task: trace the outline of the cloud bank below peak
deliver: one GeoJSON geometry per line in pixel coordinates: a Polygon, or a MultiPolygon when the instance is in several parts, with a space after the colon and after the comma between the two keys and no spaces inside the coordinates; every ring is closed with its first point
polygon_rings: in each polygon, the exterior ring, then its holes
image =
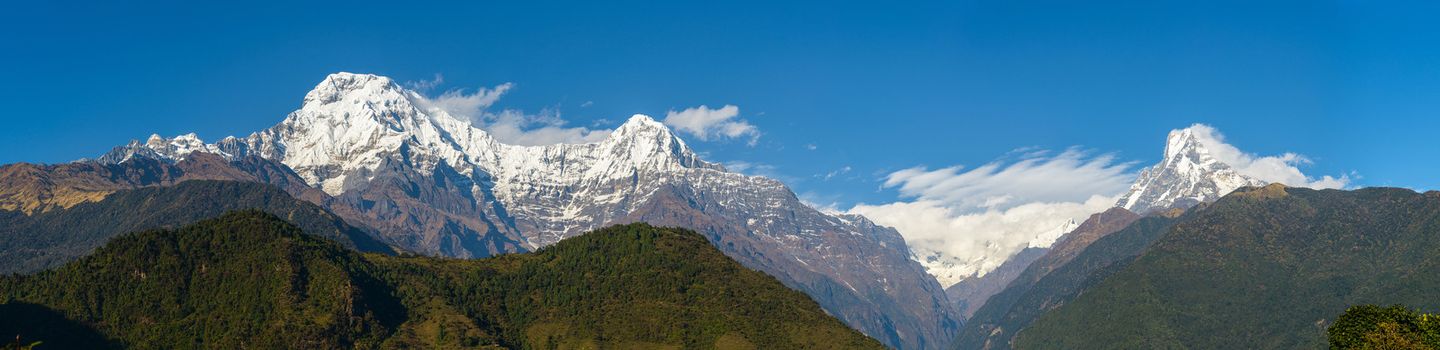
{"type": "Polygon", "coordinates": [[[906,240],[916,257],[945,287],[966,278],[987,273],[1021,250],[1028,247],[1049,247],[1061,232],[1053,232],[1076,218],[1081,218],[1110,207],[1118,194],[1127,189],[1134,176],[1132,162],[1119,162],[1110,154],[1096,155],[1072,148],[1055,154],[1045,150],[1022,149],[1011,152],[1019,157],[1004,158],[969,170],[956,166],[931,170],[922,166],[892,172],[884,178],[883,187],[896,189],[905,201],[883,204],[857,204],[847,212],[863,215],[880,224],[896,228],[906,240]]]}

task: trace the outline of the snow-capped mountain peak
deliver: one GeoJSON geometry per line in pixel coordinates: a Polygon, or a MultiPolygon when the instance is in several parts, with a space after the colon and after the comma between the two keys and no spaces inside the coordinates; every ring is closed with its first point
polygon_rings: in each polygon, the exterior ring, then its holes
{"type": "MultiPolygon", "coordinates": [[[[338,102],[348,97],[370,97],[391,94],[398,96],[403,96],[403,91],[391,78],[369,74],[359,74],[344,72],[330,74],[305,96],[304,104],[326,104],[338,102]]],[[[358,98],[362,100],[368,98],[358,98]]]]}
{"type": "Polygon", "coordinates": [[[227,154],[213,145],[204,143],[194,132],[170,138],[166,138],[154,133],[144,141],[134,140],[125,145],[116,147],[96,160],[103,163],[120,163],[137,156],[170,161],[177,161],[182,160],[192,152],[201,151],[223,155],[227,154]]]}
{"type": "Polygon", "coordinates": [[[1042,233],[1038,235],[1029,243],[1028,247],[1035,248],[1048,248],[1054,244],[1061,237],[1073,231],[1079,224],[1074,218],[1070,218],[1056,227],[1048,231],[1042,233]]]}
{"type": "Polygon", "coordinates": [[[1203,139],[1198,136],[1193,127],[1175,130],[1168,134],[1163,161],[1142,171],[1129,191],[1119,199],[1116,206],[1140,213],[1177,207],[1185,208],[1203,202],[1212,201],[1243,186],[1264,186],[1265,182],[1239,173],[1233,167],[1220,161],[1213,155],[1203,139]]]}
{"type": "Polygon", "coordinates": [[[457,118],[416,92],[403,88],[392,79],[382,76],[341,72],[329,75],[306,95],[300,108],[290,114],[278,125],[243,138],[227,138],[215,144],[206,144],[192,134],[167,139],[154,134],[148,140],[118,147],[98,160],[117,164],[138,155],[173,162],[198,149],[234,159],[251,154],[280,161],[290,167],[309,183],[333,195],[343,193],[355,175],[372,174],[394,154],[404,151],[403,159],[422,172],[429,172],[442,163],[467,176],[478,170],[495,179],[528,179],[560,185],[573,183],[582,179],[611,179],[629,177],[638,174],[693,168],[724,170],[720,165],[703,161],[665,125],[645,115],[637,113],[599,142],[587,144],[560,144],[536,146],[509,145],[498,141],[470,121],[457,118]]]}

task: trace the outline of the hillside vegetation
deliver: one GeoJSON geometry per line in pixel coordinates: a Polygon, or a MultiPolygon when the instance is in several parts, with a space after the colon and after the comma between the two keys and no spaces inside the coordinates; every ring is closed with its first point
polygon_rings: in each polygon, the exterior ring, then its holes
{"type": "Polygon", "coordinates": [[[1236,191],[1210,206],[1191,210],[1124,268],[1097,283],[1070,302],[1040,317],[1033,325],[1017,334],[1016,348],[1182,348],[1215,349],[1254,348],[1277,349],[1326,347],[1326,330],[1348,306],[1362,304],[1403,304],[1431,310],[1440,306],[1434,292],[1440,285],[1440,192],[1418,193],[1404,189],[1370,188],[1353,191],[1313,190],[1272,185],[1236,191]]]}
{"type": "Polygon", "coordinates": [[[992,297],[968,322],[954,345],[955,349],[1009,349],[1013,347],[1012,341],[1017,332],[1028,327],[1038,318],[1050,311],[1067,304],[1095,284],[1123,268],[1169,228],[1175,219],[1163,216],[1150,216],[1135,221],[1118,231],[1097,239],[1072,259],[1047,273],[1038,272],[1041,266],[1031,265],[1022,276],[1000,293],[992,297]]]}
{"type": "Polygon", "coordinates": [[[253,210],[235,212],[173,230],[154,230],[119,236],[93,254],[50,271],[0,278],[0,309],[33,321],[0,323],[0,335],[20,334],[56,348],[473,348],[496,347],[535,349],[568,348],[706,348],[741,349],[802,348],[884,348],[879,344],[830,317],[805,295],[787,288],[768,275],[746,269],[716,250],[705,238],[689,231],[636,224],[610,227],[567,240],[534,253],[505,255],[481,260],[467,260],[358,254],[330,241],[313,236],[271,214],[253,210]]]}

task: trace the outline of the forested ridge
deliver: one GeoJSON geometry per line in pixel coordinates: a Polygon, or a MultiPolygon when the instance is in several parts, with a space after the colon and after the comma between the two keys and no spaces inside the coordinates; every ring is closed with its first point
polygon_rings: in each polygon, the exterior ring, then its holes
{"type": "Polygon", "coordinates": [[[470,260],[357,253],[331,241],[309,234],[272,214],[246,209],[182,227],[121,235],[92,254],[52,270],[0,278],[0,309],[8,316],[0,324],[0,335],[19,334],[54,348],[462,348],[495,347],[534,349],[551,348],[883,348],[879,344],[830,317],[805,295],[787,288],[770,276],[747,269],[720,253],[702,236],[686,230],[632,224],[601,229],[534,252],[470,260]]]}
{"type": "Polygon", "coordinates": [[[1338,324],[1336,316],[1355,304],[1402,304],[1430,311],[1440,306],[1433,292],[1440,287],[1440,192],[1419,193],[1398,188],[1368,188],[1350,191],[1289,188],[1277,184],[1239,190],[1212,204],[1189,211],[1130,262],[1116,271],[1107,271],[1079,296],[1043,315],[1016,335],[1016,348],[1237,348],[1325,348],[1328,326],[1338,324]]]}

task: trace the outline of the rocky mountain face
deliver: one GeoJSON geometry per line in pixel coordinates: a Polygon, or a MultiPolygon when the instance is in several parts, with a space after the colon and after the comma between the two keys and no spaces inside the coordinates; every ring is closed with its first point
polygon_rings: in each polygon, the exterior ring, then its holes
{"type": "Polygon", "coordinates": [[[1144,215],[1153,210],[1162,210],[1172,208],[1187,208],[1196,204],[1213,201],[1239,188],[1247,186],[1264,186],[1265,182],[1239,173],[1231,166],[1216,159],[1191,128],[1172,131],[1168,136],[1164,158],[1160,163],[1143,170],[1129,191],[1120,198],[1116,206],[1144,215]]]}
{"type": "Polygon", "coordinates": [[[307,185],[325,194],[305,198],[336,210],[336,214],[379,231],[382,240],[402,250],[453,257],[482,257],[500,253],[530,251],[609,224],[640,221],[691,228],[709,237],[718,248],[747,266],[773,275],[789,286],[805,292],[846,323],[893,347],[916,349],[942,347],[953,336],[961,321],[937,282],[914,260],[899,233],[856,216],[826,214],[802,204],[790,190],[775,180],[727,172],[722,166],[702,160],[665,126],[643,115],[634,116],[603,140],[595,143],[522,146],[500,143],[484,131],[429,104],[428,100],[384,77],[339,72],[328,77],[305,97],[303,106],[274,127],[241,138],[229,137],[209,145],[190,135],[167,139],[155,136],[114,149],[89,166],[105,168],[138,161],[181,164],[208,153],[232,161],[259,158],[283,165],[307,185]]]}
{"type": "Polygon", "coordinates": [[[295,197],[318,203],[330,201],[324,192],[312,188],[282,164],[256,157],[239,157],[232,160],[211,153],[195,153],[179,160],[170,160],[140,157],[119,163],[105,163],[90,161],[45,165],[19,163],[0,166],[0,210],[18,211],[29,215],[72,207],[82,203],[99,201],[115,191],[151,186],[168,186],[191,180],[225,180],[267,183],[279,187],[295,197]]]}
{"type": "Polygon", "coordinates": [[[118,190],[95,202],[81,203],[71,207],[27,215],[14,211],[0,211],[0,273],[31,273],[55,267],[88,254],[118,235],[141,230],[174,227],[217,216],[233,210],[250,209],[261,210],[284,218],[310,234],[327,238],[357,251],[395,254],[392,249],[374,238],[374,233],[349,225],[341,218],[315,204],[299,200],[277,187],[256,182],[193,180],[170,186],[154,186],[118,190]]]}
{"type": "Polygon", "coordinates": [[[946,288],[947,295],[956,303],[958,309],[967,320],[993,296],[1003,290],[1029,266],[1050,250],[1046,248],[1027,247],[1008,259],[998,267],[984,275],[965,279],[951,286],[946,288]]]}
{"type": "Polygon", "coordinates": [[[1007,286],[993,295],[970,315],[955,345],[957,349],[1008,349],[1017,330],[1027,326],[1044,311],[1062,304],[1078,289],[1077,285],[1095,269],[1104,267],[1116,260],[1115,256],[1128,257],[1135,251],[1101,246],[1093,252],[1086,250],[1096,241],[1106,239],[1114,245],[1125,247],[1144,247],[1140,245],[1127,243],[1139,241],[1148,242],[1146,237],[1154,237],[1155,228],[1163,226],[1169,220],[1161,215],[1145,225],[1131,225],[1142,217],[1118,207],[1091,216],[1068,235],[1028,263],[1007,286]],[[1082,254],[1088,254],[1082,263],[1069,264],[1082,254]],[[1133,231],[1112,238],[1104,238],[1122,230],[1133,231]],[[1120,250],[1122,253],[1100,253],[1120,250]],[[1066,272],[1054,273],[1064,268],[1066,272]],[[1081,280],[1068,276],[1080,276],[1081,280]]]}
{"type": "Polygon", "coordinates": [[[1070,261],[1097,240],[1105,236],[1122,229],[1142,217],[1123,208],[1116,207],[1103,212],[1094,214],[1074,230],[1055,243],[1044,256],[1037,259],[1031,266],[1032,270],[1021,283],[1032,284],[1041,277],[1070,261]]]}

